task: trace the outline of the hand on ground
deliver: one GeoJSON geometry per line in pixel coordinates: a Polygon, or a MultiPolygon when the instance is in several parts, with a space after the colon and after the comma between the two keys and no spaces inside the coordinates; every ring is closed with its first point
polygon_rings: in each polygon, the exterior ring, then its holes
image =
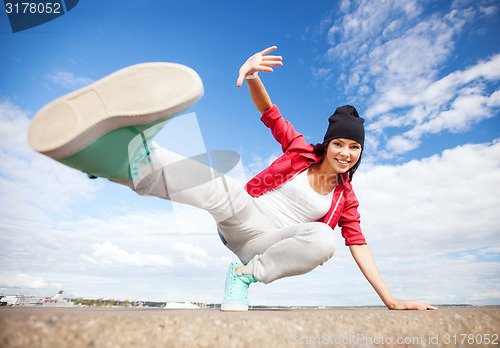
{"type": "Polygon", "coordinates": [[[393,306],[390,307],[390,309],[395,310],[436,310],[439,308],[427,304],[414,301],[400,300],[396,300],[393,306]]]}

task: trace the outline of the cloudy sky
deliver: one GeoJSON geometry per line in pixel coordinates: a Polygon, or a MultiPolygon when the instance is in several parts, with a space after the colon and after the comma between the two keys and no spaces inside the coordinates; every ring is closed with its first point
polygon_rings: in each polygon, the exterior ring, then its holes
{"type": "MultiPolygon", "coordinates": [[[[500,43],[500,5],[494,0],[431,1],[427,0],[262,1],[185,1],[177,2],[148,0],[137,2],[109,1],[81,1],[72,11],[46,24],[13,34],[6,13],[0,13],[0,292],[51,295],[62,289],[71,297],[221,302],[227,267],[237,258],[221,244],[210,215],[152,197],[140,197],[130,190],[102,179],[90,180],[85,175],[32,151],[25,140],[30,121],[43,104],[128,65],[152,61],[167,61],[185,64],[196,70],[204,81],[205,97],[163,129],[156,139],[159,144],[189,156],[215,149],[233,150],[241,154],[241,162],[231,174],[243,183],[279,155],[280,147],[261,123],[245,87],[236,88],[237,70],[250,54],[276,44],[285,64],[270,74],[261,74],[272,98],[287,119],[313,144],[322,141],[328,117],[338,105],[353,104],[366,119],[367,141],[362,164],[352,183],[361,205],[362,228],[384,278],[393,296],[435,303],[500,304],[500,43]]],[[[332,260],[307,275],[283,279],[267,285],[251,285],[250,304],[277,305],[378,305],[382,303],[359,271],[336,229],[339,247],[332,260]]]]}

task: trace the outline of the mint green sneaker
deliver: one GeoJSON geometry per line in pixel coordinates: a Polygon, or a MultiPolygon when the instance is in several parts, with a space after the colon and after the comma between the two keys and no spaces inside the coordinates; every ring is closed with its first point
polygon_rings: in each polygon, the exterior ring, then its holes
{"type": "Polygon", "coordinates": [[[183,65],[172,63],[159,62],[134,65],[118,71],[100,80],[67,95],[61,97],[44,106],[34,117],[29,129],[28,142],[33,149],[64,164],[87,173],[90,177],[104,177],[112,180],[121,181],[135,179],[139,174],[140,162],[147,160],[147,156],[151,150],[151,140],[169,119],[186,109],[203,96],[203,85],[201,79],[195,71],[183,65]]]}
{"type": "Polygon", "coordinates": [[[248,311],[248,289],[250,284],[256,282],[255,278],[251,275],[239,275],[235,273],[235,270],[243,265],[239,263],[231,263],[226,279],[225,286],[225,295],[221,307],[222,311],[248,311]]]}

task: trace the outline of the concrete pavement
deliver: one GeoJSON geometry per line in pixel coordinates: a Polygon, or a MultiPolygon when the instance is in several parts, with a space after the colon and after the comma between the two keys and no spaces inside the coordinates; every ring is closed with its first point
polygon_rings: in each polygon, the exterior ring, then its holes
{"type": "Polygon", "coordinates": [[[436,311],[390,311],[384,308],[267,310],[252,310],[248,312],[228,313],[213,309],[195,310],[88,308],[44,308],[14,307],[0,308],[0,347],[7,347],[184,347],[317,347],[334,346],[357,347],[453,347],[498,346],[500,330],[500,306],[485,307],[444,307],[436,311]]]}

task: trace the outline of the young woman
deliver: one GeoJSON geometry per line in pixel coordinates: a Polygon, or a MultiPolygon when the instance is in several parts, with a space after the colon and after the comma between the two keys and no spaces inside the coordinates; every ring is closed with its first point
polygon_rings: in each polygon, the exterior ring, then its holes
{"type": "Polygon", "coordinates": [[[281,57],[267,55],[277,47],[272,46],[250,57],[240,69],[236,86],[241,87],[246,79],[253,102],[262,115],[262,120],[282,147],[284,154],[249,182],[244,188],[235,181],[214,170],[198,160],[177,155],[152,143],[152,139],[167,119],[185,109],[201,97],[203,90],[201,81],[196,73],[187,67],[169,63],[151,63],[126,68],[78,91],[58,99],[41,109],[34,119],[29,132],[29,142],[34,149],[65,164],[83,171],[94,177],[100,176],[128,186],[141,195],[151,195],[194,206],[208,211],[215,219],[221,240],[243,262],[231,264],[226,280],[222,310],[248,310],[247,292],[250,284],[256,282],[268,283],[280,278],[307,273],[333,257],[335,246],[334,229],[338,224],[354,258],[364,275],[389,309],[437,309],[420,302],[398,300],[393,298],[383,281],[359,227],[358,203],[350,182],[360,160],[364,144],[363,120],[352,105],[339,107],[329,119],[329,125],[322,144],[312,147],[281,115],[277,106],[273,105],[257,73],[273,71],[271,67],[282,65],[281,57]]]}

